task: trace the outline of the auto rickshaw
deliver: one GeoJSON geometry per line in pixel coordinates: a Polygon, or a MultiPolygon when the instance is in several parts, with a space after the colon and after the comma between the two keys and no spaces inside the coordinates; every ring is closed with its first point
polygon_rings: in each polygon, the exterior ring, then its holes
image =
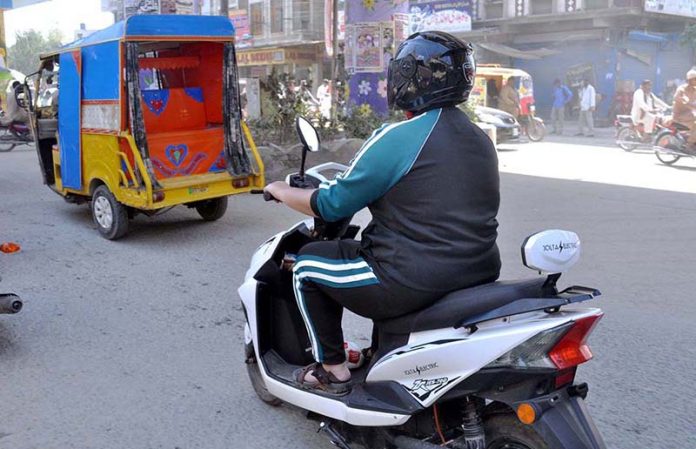
{"type": "Polygon", "coordinates": [[[107,239],[117,239],[127,232],[129,219],[138,213],[152,215],[178,205],[194,207],[205,221],[218,220],[226,212],[227,196],[264,187],[263,164],[246,124],[242,120],[234,41],[234,28],[227,18],[211,16],[142,15],[132,17],[50,53],[43,54],[39,71],[31,76],[36,92],[30,108],[39,162],[45,184],[72,203],[90,203],[94,221],[100,233],[107,239]],[[246,150],[247,145],[254,157],[251,161],[246,150]]]}
{"type": "Polygon", "coordinates": [[[496,64],[481,64],[477,66],[475,82],[470,98],[478,105],[500,109],[498,103],[498,95],[504,84],[511,81],[519,96],[520,104],[519,112],[516,117],[531,141],[540,141],[546,136],[546,130],[543,120],[535,116],[535,104],[532,77],[526,72],[520,69],[506,68],[496,64]]]}

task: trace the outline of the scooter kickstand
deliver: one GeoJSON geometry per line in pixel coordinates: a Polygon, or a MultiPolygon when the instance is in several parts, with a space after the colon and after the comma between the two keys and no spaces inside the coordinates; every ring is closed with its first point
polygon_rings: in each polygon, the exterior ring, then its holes
{"type": "Polygon", "coordinates": [[[318,433],[324,432],[330,440],[331,444],[341,449],[351,449],[351,448],[341,434],[331,427],[330,423],[322,421],[319,425],[318,433]]]}

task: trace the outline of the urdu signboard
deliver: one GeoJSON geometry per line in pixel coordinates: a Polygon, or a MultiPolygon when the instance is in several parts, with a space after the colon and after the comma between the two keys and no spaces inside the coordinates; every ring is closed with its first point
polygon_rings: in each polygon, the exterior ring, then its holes
{"type": "Polygon", "coordinates": [[[696,0],[646,0],[644,8],[646,12],[650,12],[696,18],[696,0]]]}

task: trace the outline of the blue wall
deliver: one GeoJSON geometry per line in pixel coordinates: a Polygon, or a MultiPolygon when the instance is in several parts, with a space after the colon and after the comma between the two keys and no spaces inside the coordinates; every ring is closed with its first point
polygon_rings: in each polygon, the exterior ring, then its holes
{"type": "Polygon", "coordinates": [[[560,54],[554,55],[538,60],[513,60],[513,65],[530,73],[534,80],[535,97],[539,114],[543,117],[549,117],[552,101],[551,91],[553,80],[557,78],[564,80],[567,69],[573,66],[589,63],[593,65],[596,82],[595,87],[598,93],[603,95],[604,99],[598,106],[599,118],[606,118],[615,93],[615,80],[634,80],[636,88],[643,79],[653,79],[654,91],[660,95],[665,88],[668,80],[677,79],[684,79],[686,71],[693,65],[691,48],[681,47],[676,36],[664,36],[666,39],[650,41],[633,37],[616,45],[611,45],[601,40],[565,43],[555,46],[550,44],[546,46],[560,51],[560,54]],[[647,64],[625,53],[626,49],[651,58],[651,63],[647,64]]]}

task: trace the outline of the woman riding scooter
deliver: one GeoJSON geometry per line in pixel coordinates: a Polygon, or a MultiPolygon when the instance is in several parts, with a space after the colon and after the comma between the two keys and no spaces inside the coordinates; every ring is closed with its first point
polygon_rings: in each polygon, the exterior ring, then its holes
{"type": "Polygon", "coordinates": [[[266,187],[266,192],[295,210],[332,222],[349,216],[368,206],[373,220],[362,234],[362,241],[344,240],[315,242],[302,247],[293,270],[296,298],[309,334],[316,362],[296,372],[296,381],[304,388],[343,394],[348,388],[350,373],[345,362],[341,322],[343,306],[365,317],[378,320],[399,316],[427,306],[451,291],[493,281],[499,277],[500,259],[496,243],[499,200],[499,178],[496,152],[490,139],[455,106],[467,100],[474,82],[475,64],[471,45],[443,32],[415,33],[402,43],[389,66],[388,81],[388,100],[390,107],[404,110],[408,120],[378,128],[364,144],[353,160],[348,170],[336,179],[314,190],[294,188],[283,182],[275,182],[266,187]]]}

